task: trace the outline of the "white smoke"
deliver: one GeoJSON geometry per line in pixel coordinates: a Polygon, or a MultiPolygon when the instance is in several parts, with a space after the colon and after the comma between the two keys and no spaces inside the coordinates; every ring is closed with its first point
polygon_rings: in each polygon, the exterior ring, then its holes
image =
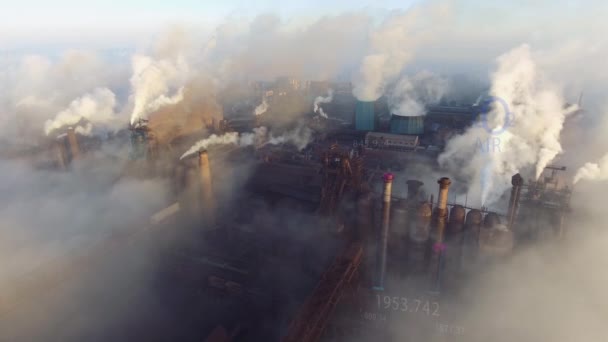
{"type": "Polygon", "coordinates": [[[213,134],[207,138],[197,142],[180,157],[180,160],[192,155],[200,151],[216,145],[236,145],[242,147],[254,145],[268,145],[266,144],[276,145],[289,143],[294,145],[300,150],[304,148],[310,143],[312,136],[312,131],[307,127],[303,126],[299,126],[295,129],[287,132],[279,136],[274,136],[271,132],[269,135],[267,127],[262,127],[254,128],[252,133],[243,133],[231,132],[220,135],[213,134]]]}
{"type": "Polygon", "coordinates": [[[315,98],[313,105],[313,111],[323,117],[327,119],[329,117],[328,116],[320,105],[322,103],[330,103],[333,99],[333,89],[328,89],[328,95],[327,97],[319,96],[315,98]]]}
{"type": "Polygon", "coordinates": [[[4,139],[14,141],[32,142],[44,134],[44,125],[47,120],[53,120],[56,115],[67,108],[74,99],[93,92],[98,88],[115,89],[128,74],[128,69],[121,66],[107,64],[102,58],[94,54],[81,51],[70,50],[63,53],[57,58],[46,57],[41,55],[20,55],[10,58],[10,54],[5,54],[0,60],[0,85],[2,89],[0,96],[0,133],[4,139]]]}
{"type": "Polygon", "coordinates": [[[196,143],[180,157],[180,160],[200,151],[216,145],[227,145],[231,144],[241,146],[241,147],[250,146],[258,143],[266,137],[267,133],[267,129],[264,127],[254,128],[253,133],[244,133],[240,134],[236,132],[231,132],[220,135],[213,134],[207,138],[199,141],[196,143]]]}
{"type": "Polygon", "coordinates": [[[410,9],[403,13],[389,16],[369,37],[370,47],[367,55],[362,58],[359,68],[353,76],[353,94],[359,101],[374,101],[383,95],[386,86],[397,78],[404,68],[412,59],[415,50],[422,42],[429,39],[429,34],[433,34],[434,30],[430,30],[420,24],[431,19],[440,21],[448,8],[440,4],[424,4],[410,9]]]}
{"type": "Polygon", "coordinates": [[[231,132],[221,135],[213,134],[207,138],[199,141],[196,143],[180,157],[180,160],[185,158],[193,154],[206,149],[211,146],[217,145],[238,144],[239,138],[239,134],[236,132],[231,132]]]}
{"type": "Polygon", "coordinates": [[[418,116],[426,114],[425,106],[428,104],[435,104],[444,96],[448,88],[448,83],[447,79],[438,76],[428,71],[421,71],[411,77],[403,76],[397,83],[392,91],[388,100],[391,113],[402,116],[418,116]]]}
{"type": "Polygon", "coordinates": [[[276,145],[281,144],[290,143],[297,147],[299,151],[300,150],[304,149],[310,142],[312,138],[312,131],[308,127],[300,125],[296,128],[281,135],[276,137],[271,133],[267,143],[268,144],[276,145]]]}
{"type": "Polygon", "coordinates": [[[263,97],[262,103],[257,106],[254,111],[254,114],[257,116],[262,114],[266,112],[268,109],[269,108],[266,97],[263,97]]]}
{"type": "Polygon", "coordinates": [[[145,119],[151,113],[164,106],[180,102],[183,98],[184,87],[189,69],[188,65],[183,57],[178,56],[174,59],[162,59],[158,60],[148,56],[135,55],[132,59],[133,74],[130,81],[132,89],[133,110],[131,116],[131,124],[135,123],[138,119],[145,119]]]}
{"type": "Polygon", "coordinates": [[[448,142],[444,153],[439,156],[439,164],[450,169],[455,173],[469,178],[473,181],[472,188],[480,184],[481,204],[487,205],[497,201],[508,187],[511,176],[518,172],[526,172],[538,178],[544,169],[562,150],[559,138],[566,116],[575,110],[575,106],[565,107],[565,102],[561,94],[561,89],[546,80],[538,69],[528,46],[522,45],[499,57],[497,70],[492,77],[491,93],[497,100],[493,102],[487,117],[482,117],[482,123],[471,128],[463,135],[455,137],[448,142]]]}
{"type": "Polygon", "coordinates": [[[47,120],[44,129],[46,135],[48,135],[53,131],[68,126],[74,126],[81,123],[75,128],[77,132],[83,135],[91,135],[94,126],[103,129],[114,129],[119,127],[123,122],[118,119],[114,111],[116,104],[116,99],[114,93],[106,88],[97,88],[92,92],[81,97],[71,102],[67,108],[57,114],[53,120],[47,120]],[[82,123],[83,119],[86,122],[82,123]]]}
{"type": "Polygon", "coordinates": [[[606,154],[596,163],[591,163],[589,162],[577,170],[572,183],[577,183],[581,180],[590,180],[601,181],[608,180],[608,154],[606,154]]]}

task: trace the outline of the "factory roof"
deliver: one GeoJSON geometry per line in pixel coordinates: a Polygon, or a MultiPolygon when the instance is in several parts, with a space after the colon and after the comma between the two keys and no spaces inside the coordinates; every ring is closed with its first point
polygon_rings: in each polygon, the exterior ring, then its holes
{"type": "Polygon", "coordinates": [[[473,115],[476,111],[476,107],[470,106],[430,106],[426,109],[428,110],[427,115],[445,114],[452,115],[473,115]]]}

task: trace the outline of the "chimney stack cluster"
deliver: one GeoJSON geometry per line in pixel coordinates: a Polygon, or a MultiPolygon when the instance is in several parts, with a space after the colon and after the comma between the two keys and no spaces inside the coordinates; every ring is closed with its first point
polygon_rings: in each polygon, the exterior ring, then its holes
{"type": "MultiPolygon", "coordinates": [[[[416,180],[408,180],[408,198],[404,203],[398,202],[392,214],[406,217],[404,227],[398,227],[396,223],[403,224],[403,220],[398,217],[391,223],[391,206],[394,175],[388,172],[383,178],[384,185],[382,196],[382,219],[378,232],[375,277],[373,284],[374,289],[381,290],[385,288],[388,249],[401,244],[388,242],[389,237],[399,237],[398,231],[406,231],[405,253],[391,252],[394,256],[405,255],[406,261],[392,263],[389,267],[405,267],[408,274],[418,274],[431,270],[431,287],[440,292],[444,279],[448,282],[463,270],[463,264],[474,263],[483,251],[491,251],[503,256],[511,251],[513,244],[511,229],[515,221],[523,180],[519,174],[515,175],[512,180],[513,187],[507,216],[508,226],[501,225],[499,216],[493,212],[483,215],[482,211],[475,209],[468,210],[463,205],[453,205],[448,211],[448,198],[451,179],[444,177],[438,180],[439,190],[436,206],[433,211],[433,203],[421,200],[420,193],[423,183],[416,180]],[[403,208],[398,206],[405,204],[403,208]]],[[[369,207],[368,197],[360,197],[359,208],[369,207]]],[[[359,212],[361,226],[370,221],[369,216],[359,212]]],[[[401,269],[396,273],[403,273],[401,269]]]]}

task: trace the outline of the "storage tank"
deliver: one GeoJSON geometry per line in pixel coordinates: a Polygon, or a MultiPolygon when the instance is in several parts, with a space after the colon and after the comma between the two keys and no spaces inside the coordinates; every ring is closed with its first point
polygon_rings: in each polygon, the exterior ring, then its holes
{"type": "Polygon", "coordinates": [[[422,135],[424,132],[424,116],[401,116],[393,114],[392,113],[390,121],[390,132],[394,134],[419,135],[422,135]]]}
{"type": "Polygon", "coordinates": [[[355,129],[362,131],[374,131],[376,127],[376,119],[374,110],[375,102],[371,101],[357,101],[355,112],[355,129]]]}
{"type": "Polygon", "coordinates": [[[472,270],[476,263],[478,254],[478,245],[479,235],[483,219],[482,212],[476,209],[472,209],[467,214],[464,229],[464,239],[462,253],[462,259],[461,268],[466,271],[472,270]]]}
{"type": "Polygon", "coordinates": [[[514,240],[512,231],[508,229],[506,225],[498,223],[490,228],[481,230],[479,238],[479,250],[480,258],[485,261],[490,261],[502,258],[510,254],[514,245],[514,240]]]}
{"type": "Polygon", "coordinates": [[[464,233],[464,227],[466,210],[460,205],[455,205],[450,209],[448,224],[445,236],[445,244],[446,248],[445,255],[445,283],[451,286],[458,281],[458,275],[461,270],[462,259],[463,255],[464,233]]]}
{"type": "Polygon", "coordinates": [[[501,223],[499,216],[495,213],[491,212],[487,214],[484,219],[484,228],[491,228],[501,223]]]}
{"type": "Polygon", "coordinates": [[[465,216],[465,208],[460,205],[454,205],[450,210],[448,227],[447,232],[448,235],[453,234],[460,233],[464,230],[465,216]]]}

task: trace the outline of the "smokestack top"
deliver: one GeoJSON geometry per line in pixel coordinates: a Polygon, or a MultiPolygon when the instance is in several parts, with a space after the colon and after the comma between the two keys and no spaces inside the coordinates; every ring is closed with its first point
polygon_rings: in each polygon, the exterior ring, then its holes
{"type": "Polygon", "coordinates": [[[441,188],[447,188],[451,185],[451,181],[450,179],[446,177],[443,177],[437,181],[441,188]]]}
{"type": "Polygon", "coordinates": [[[424,183],[418,180],[409,180],[405,183],[409,186],[413,186],[411,187],[417,188],[423,185],[424,183]]]}
{"type": "Polygon", "coordinates": [[[511,182],[513,186],[522,186],[524,182],[524,180],[522,176],[518,173],[512,177],[512,181],[511,182]]]}
{"type": "Polygon", "coordinates": [[[394,175],[391,173],[385,173],[383,176],[383,180],[386,182],[392,182],[394,178],[394,175]]]}
{"type": "Polygon", "coordinates": [[[204,155],[208,154],[208,153],[206,149],[202,149],[198,151],[199,156],[200,155],[204,155]]]}

